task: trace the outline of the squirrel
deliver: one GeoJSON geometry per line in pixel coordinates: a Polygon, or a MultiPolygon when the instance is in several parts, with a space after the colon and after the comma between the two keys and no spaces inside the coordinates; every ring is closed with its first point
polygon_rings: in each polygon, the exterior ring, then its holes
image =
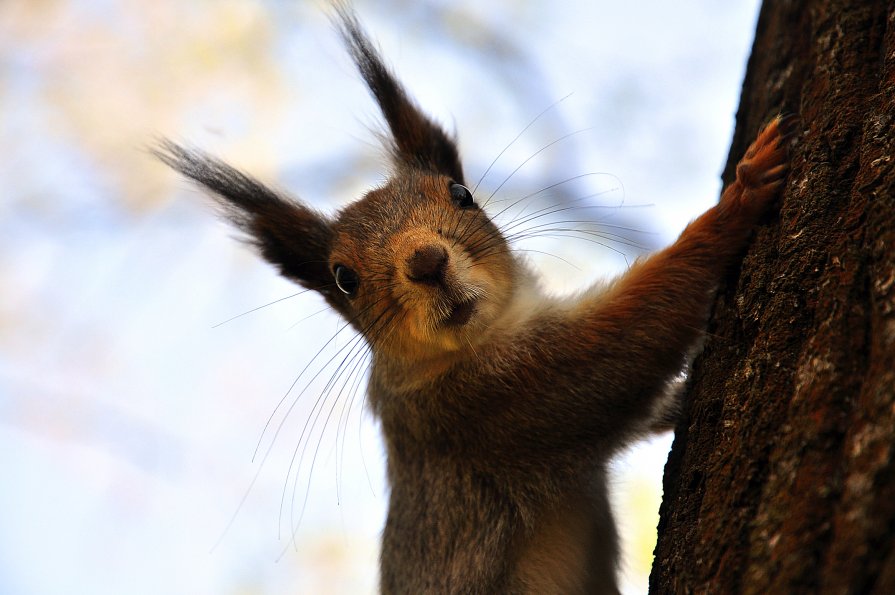
{"type": "Polygon", "coordinates": [[[619,546],[607,490],[607,464],[613,454],[653,430],[673,427],[676,403],[667,404],[669,387],[687,363],[704,330],[715,291],[726,272],[739,261],[759,220],[771,209],[787,172],[786,140],[791,119],[777,116],[761,131],[736,168],[736,180],[724,189],[719,203],[691,222],[672,245],[636,262],[614,281],[562,299],[544,294],[533,271],[513,251],[467,185],[455,140],[419,109],[382,60],[351,10],[338,6],[337,28],[387,123],[392,171],[386,183],[328,217],[200,151],[163,140],[155,151],[160,160],[212,192],[229,218],[285,277],[317,293],[362,335],[372,350],[367,398],[384,434],[390,494],[380,556],[380,588],[383,593],[617,593],[619,546]]]}

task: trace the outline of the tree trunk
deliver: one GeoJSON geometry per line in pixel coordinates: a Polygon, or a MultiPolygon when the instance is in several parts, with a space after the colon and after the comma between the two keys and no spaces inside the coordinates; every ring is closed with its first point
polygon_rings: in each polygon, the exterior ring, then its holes
{"type": "Polygon", "coordinates": [[[732,273],[717,299],[703,354],[693,364],[684,420],[679,426],[665,471],[663,501],[650,587],[651,593],[895,593],[895,239],[895,3],[878,0],[811,0],[803,2],[766,1],[762,9],[744,86],[725,181],[731,181],[735,164],[763,122],[778,112],[796,112],[802,120],[780,212],[760,230],[740,270],[732,273]]]}

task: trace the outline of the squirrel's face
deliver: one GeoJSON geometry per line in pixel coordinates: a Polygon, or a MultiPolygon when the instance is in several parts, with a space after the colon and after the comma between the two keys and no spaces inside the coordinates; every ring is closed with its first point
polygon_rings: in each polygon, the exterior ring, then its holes
{"type": "Polygon", "coordinates": [[[352,14],[340,10],[342,35],[360,72],[385,117],[390,133],[388,144],[395,172],[386,184],[343,209],[334,220],[299,202],[280,196],[257,181],[218,160],[168,142],[155,151],[163,161],[212,190],[232,222],[248,234],[266,260],[278,267],[282,275],[322,294],[328,303],[364,334],[377,353],[391,353],[409,362],[475,345],[487,332],[512,296],[517,271],[505,239],[480,208],[466,185],[455,141],[413,104],[361,31],[352,14]]]}
{"type": "Polygon", "coordinates": [[[504,238],[476,202],[469,189],[447,176],[406,169],[399,172],[381,188],[372,191],[342,211],[334,225],[334,238],[329,260],[330,270],[337,289],[344,297],[348,311],[344,313],[375,348],[409,359],[431,356],[473,345],[483,336],[506,304],[513,290],[514,262],[504,238]]]}

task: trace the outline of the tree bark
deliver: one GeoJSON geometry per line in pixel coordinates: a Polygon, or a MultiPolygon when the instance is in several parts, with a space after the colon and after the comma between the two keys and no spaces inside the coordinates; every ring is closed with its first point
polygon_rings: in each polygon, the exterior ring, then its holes
{"type": "Polygon", "coordinates": [[[777,112],[796,112],[802,120],[779,213],[760,229],[740,269],[731,273],[716,302],[704,350],[693,365],[683,421],[679,426],[665,471],[658,540],[650,582],[651,593],[895,593],[895,235],[895,2],[851,0],[768,1],[762,7],[742,94],[733,143],[724,178],[731,182],[735,164],[762,124],[777,112]]]}

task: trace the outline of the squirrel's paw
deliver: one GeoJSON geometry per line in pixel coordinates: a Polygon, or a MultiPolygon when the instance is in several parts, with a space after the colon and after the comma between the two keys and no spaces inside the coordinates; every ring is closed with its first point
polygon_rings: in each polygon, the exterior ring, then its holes
{"type": "Polygon", "coordinates": [[[768,123],[750,146],[737,166],[736,173],[737,182],[741,185],[744,191],[744,199],[760,203],[764,203],[773,198],[785,180],[788,170],[787,141],[793,132],[797,117],[792,115],[778,116],[768,123]]]}

